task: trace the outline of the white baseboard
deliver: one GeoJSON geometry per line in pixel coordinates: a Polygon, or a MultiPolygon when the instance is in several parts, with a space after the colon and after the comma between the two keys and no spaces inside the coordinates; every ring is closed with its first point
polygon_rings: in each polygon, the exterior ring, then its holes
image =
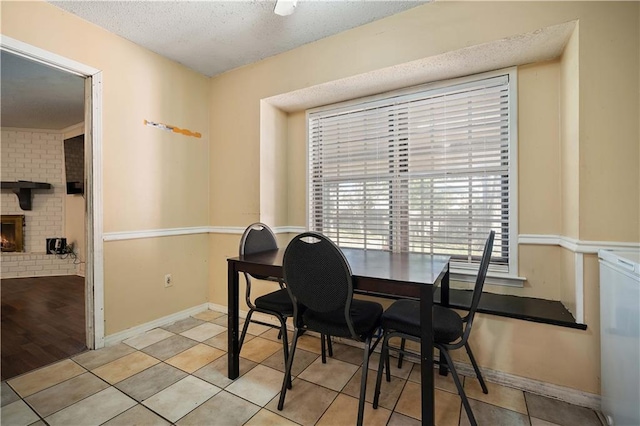
{"type": "Polygon", "coordinates": [[[105,346],[111,346],[131,337],[135,336],[156,328],[171,324],[175,322],[189,317],[196,314],[207,310],[209,304],[205,303],[170,315],[139,325],[105,337],[105,346]]]}

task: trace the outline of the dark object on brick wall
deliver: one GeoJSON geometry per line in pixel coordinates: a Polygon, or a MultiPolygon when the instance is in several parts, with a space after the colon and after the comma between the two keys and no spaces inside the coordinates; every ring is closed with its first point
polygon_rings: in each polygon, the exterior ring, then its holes
{"type": "Polygon", "coordinates": [[[78,136],[64,140],[64,146],[65,168],[67,194],[84,194],[84,135],[80,135],[78,136]]]}
{"type": "Polygon", "coordinates": [[[66,238],[46,238],[46,254],[64,254],[67,244],[66,238]]]}

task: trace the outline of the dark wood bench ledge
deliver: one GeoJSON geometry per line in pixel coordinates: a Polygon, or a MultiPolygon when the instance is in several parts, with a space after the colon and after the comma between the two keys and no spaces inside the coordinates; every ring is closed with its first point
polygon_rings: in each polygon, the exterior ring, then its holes
{"type": "MultiPolygon", "coordinates": [[[[484,292],[479,303],[478,312],[494,315],[547,324],[583,330],[587,330],[587,325],[576,322],[574,317],[564,306],[561,302],[542,299],[489,293],[484,292]]],[[[467,290],[450,289],[450,306],[457,309],[468,310],[471,302],[472,290],[467,290]]],[[[434,298],[436,303],[440,303],[440,292],[438,288],[434,298]]]]}

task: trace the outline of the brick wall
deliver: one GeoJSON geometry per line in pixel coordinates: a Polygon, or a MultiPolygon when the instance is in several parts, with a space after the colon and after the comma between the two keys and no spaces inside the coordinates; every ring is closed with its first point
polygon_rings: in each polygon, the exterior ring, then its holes
{"type": "Polygon", "coordinates": [[[53,186],[50,190],[40,190],[32,191],[32,211],[25,211],[20,208],[17,196],[7,189],[1,192],[1,214],[19,214],[25,216],[24,253],[2,253],[2,266],[0,274],[3,278],[76,274],[78,269],[71,258],[62,259],[55,255],[46,255],[45,238],[64,237],[64,205],[66,193],[66,183],[64,173],[64,152],[63,135],[59,133],[1,129],[0,150],[1,163],[0,176],[2,181],[11,181],[24,180],[49,183],[53,186]]]}
{"type": "Polygon", "coordinates": [[[32,211],[24,211],[20,208],[17,196],[8,190],[3,190],[1,194],[1,208],[2,214],[24,214],[26,223],[25,232],[25,252],[34,253],[45,253],[45,238],[64,236],[64,198],[66,194],[66,185],[64,177],[64,166],[63,135],[58,133],[32,132],[8,130],[3,129],[1,133],[1,164],[0,175],[2,181],[12,181],[23,180],[50,183],[53,189],[32,191],[32,211]]]}

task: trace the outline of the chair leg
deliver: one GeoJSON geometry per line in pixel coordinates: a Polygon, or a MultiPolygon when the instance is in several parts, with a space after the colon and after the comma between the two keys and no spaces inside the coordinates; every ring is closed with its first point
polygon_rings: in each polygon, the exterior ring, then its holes
{"type": "Polygon", "coordinates": [[[238,351],[240,352],[247,332],[248,327],[250,323],[252,315],[254,311],[250,309],[245,320],[242,331],[239,341],[238,347],[238,351]]]}
{"type": "Polygon", "coordinates": [[[404,351],[405,347],[406,339],[402,338],[401,341],[400,348],[401,352],[399,352],[398,364],[398,368],[399,370],[402,366],[403,360],[404,355],[402,351],[404,351]]]}
{"type": "Polygon", "coordinates": [[[299,330],[297,327],[294,332],[293,340],[290,353],[286,364],[286,368],[279,400],[277,408],[280,412],[283,408],[284,402],[288,386],[290,383],[291,371],[293,362],[298,339],[299,335],[299,330]]]}
{"type": "Polygon", "coordinates": [[[448,374],[448,366],[446,360],[443,360],[443,356],[441,352],[439,355],[439,374],[442,376],[447,376],[448,374]]]}
{"type": "MultiPolygon", "coordinates": [[[[380,356],[378,369],[376,378],[376,382],[374,394],[373,404],[373,408],[376,409],[378,408],[379,398],[381,386],[382,376],[385,363],[385,360],[388,361],[388,337],[385,335],[382,346],[380,356]]],[[[387,367],[388,370],[388,364],[387,367]]]]}
{"type": "Polygon", "coordinates": [[[477,364],[474,356],[468,343],[468,342],[464,344],[471,362],[477,377],[479,381],[484,394],[488,394],[488,390],[481,373],[477,364]]]}
{"type": "MultiPolygon", "coordinates": [[[[280,332],[279,332],[282,337],[283,348],[284,362],[286,367],[289,354],[288,339],[286,327],[286,317],[279,317],[281,324],[280,332]]],[[[291,389],[292,385],[291,384],[291,377],[289,376],[288,384],[287,388],[291,389]]]]}
{"type": "Polygon", "coordinates": [[[362,369],[362,374],[360,394],[358,413],[357,426],[363,426],[363,420],[365,404],[366,392],[367,378],[369,358],[370,352],[371,339],[372,338],[368,337],[365,342],[364,353],[364,357],[362,369]]]}
{"type": "Polygon", "coordinates": [[[472,411],[467,397],[465,393],[456,370],[452,360],[448,352],[442,346],[438,346],[439,351],[440,349],[441,359],[444,354],[447,364],[451,372],[460,397],[461,397],[462,403],[464,407],[469,421],[472,426],[478,426],[472,411]]]}
{"type": "Polygon", "coordinates": [[[278,334],[277,339],[280,340],[282,336],[282,330],[283,329],[279,330],[278,334]]]}
{"type": "Polygon", "coordinates": [[[385,356],[386,376],[386,381],[389,382],[391,381],[390,368],[390,358],[388,344],[387,346],[385,356]]]}
{"type": "Polygon", "coordinates": [[[333,357],[333,349],[332,345],[331,336],[329,335],[326,336],[327,342],[328,353],[329,357],[333,357]]]}
{"type": "Polygon", "coordinates": [[[322,363],[325,364],[326,364],[326,344],[325,339],[326,341],[325,334],[321,334],[321,355],[322,363]]]}

